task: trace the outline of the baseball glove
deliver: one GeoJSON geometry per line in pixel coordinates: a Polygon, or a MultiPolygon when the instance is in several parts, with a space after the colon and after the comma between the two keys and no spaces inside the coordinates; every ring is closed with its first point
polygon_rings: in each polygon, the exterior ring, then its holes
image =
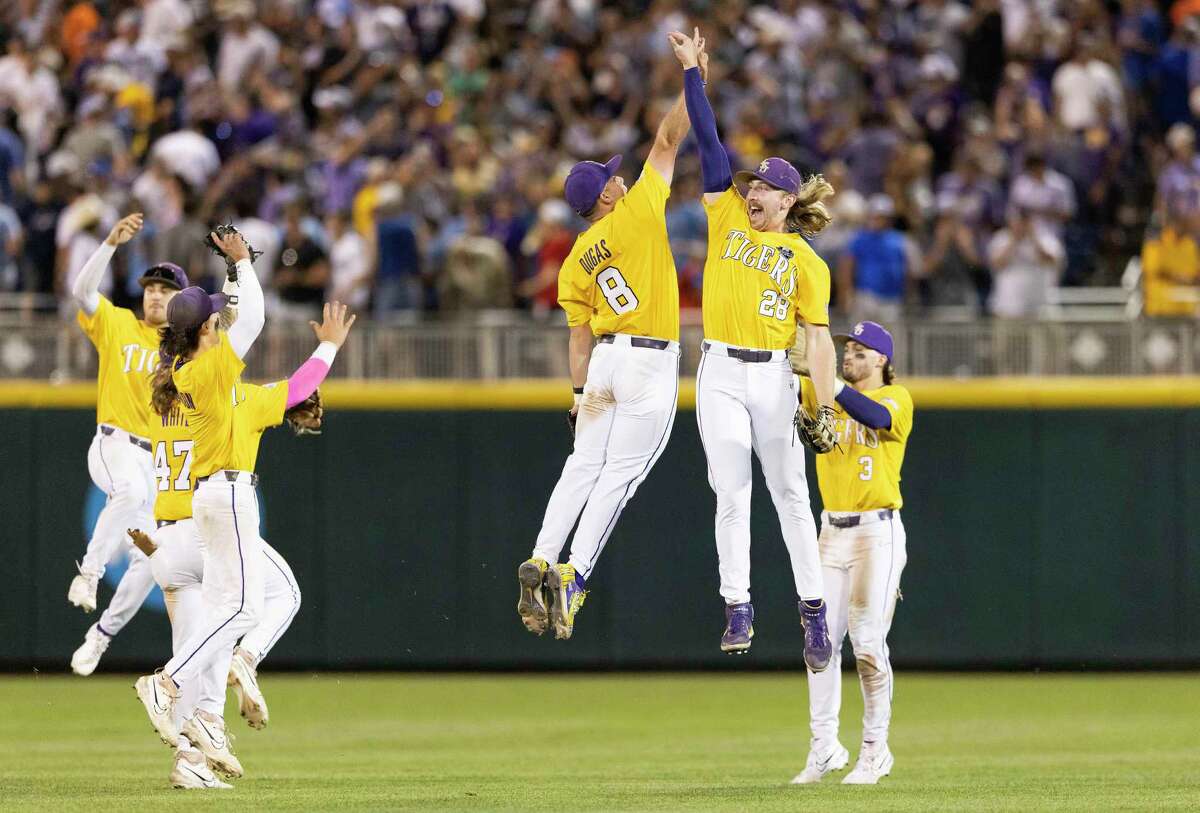
{"type": "Polygon", "coordinates": [[[321,435],[323,418],[323,405],[320,393],[318,389],[304,401],[285,411],[285,419],[296,435],[321,435]]]}
{"type": "Polygon", "coordinates": [[[820,406],[814,419],[801,404],[797,409],[794,418],[795,429],[802,443],[817,454],[824,454],[833,450],[837,445],[837,437],[834,427],[834,412],[832,407],[826,406],[820,406]]]}
{"type": "MultiPolygon", "coordinates": [[[[227,268],[227,278],[235,283],[237,279],[236,262],[229,258],[215,241],[211,233],[205,236],[205,245],[215,254],[225,260],[227,268]]],[[[254,249],[245,238],[232,224],[219,224],[211,230],[222,238],[232,234],[239,234],[246,244],[252,263],[263,253],[254,249]]]]}
{"type": "Polygon", "coordinates": [[[572,438],[575,438],[578,418],[578,411],[574,409],[567,412],[567,421],[572,438]]]}

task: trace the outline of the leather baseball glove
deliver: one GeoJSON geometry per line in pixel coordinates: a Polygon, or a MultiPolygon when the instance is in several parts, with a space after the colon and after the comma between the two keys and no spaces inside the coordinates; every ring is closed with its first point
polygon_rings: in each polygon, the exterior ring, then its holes
{"type": "Polygon", "coordinates": [[[788,357],[793,373],[800,376],[810,376],[810,370],[807,355],[807,347],[806,334],[803,322],[797,325],[796,338],[793,347],[788,352],[788,357]]]}
{"type": "Polygon", "coordinates": [[[794,418],[794,423],[796,431],[803,444],[817,454],[824,454],[833,450],[837,445],[837,437],[834,427],[834,411],[832,407],[826,406],[819,406],[815,417],[809,415],[803,405],[798,405],[794,418]]]}
{"type": "Polygon", "coordinates": [[[318,389],[304,401],[285,411],[285,419],[296,435],[320,435],[322,431],[323,413],[323,404],[319,389],[318,389]]]}
{"type": "MultiPolygon", "coordinates": [[[[236,262],[228,257],[214,240],[211,233],[204,238],[205,245],[215,254],[225,260],[227,268],[227,278],[235,283],[237,279],[236,262]]],[[[237,234],[242,237],[249,251],[251,263],[255,261],[264,253],[253,248],[245,238],[231,223],[217,225],[211,231],[224,238],[230,234],[237,234]]]]}

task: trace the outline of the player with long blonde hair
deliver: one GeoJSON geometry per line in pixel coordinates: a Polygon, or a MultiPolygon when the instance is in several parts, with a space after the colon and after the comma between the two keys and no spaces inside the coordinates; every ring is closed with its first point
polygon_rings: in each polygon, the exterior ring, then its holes
{"type": "Polygon", "coordinates": [[[828,326],[830,271],[806,241],[831,221],[825,202],[833,188],[819,175],[805,179],[782,157],[767,158],[753,171],[733,176],[705,91],[699,66],[698,29],[692,38],[677,32],[670,34],[673,49],[684,69],[684,96],[700,152],[704,204],[708,217],[708,252],[703,281],[703,355],[697,377],[697,421],[717,502],[715,532],[719,561],[720,593],[725,603],[726,627],[720,643],[723,651],[742,654],[752,646],[754,610],[750,600],[750,509],[753,453],[758,455],[778,516],[791,563],[805,639],[804,656],[810,669],[823,671],[831,657],[816,529],[809,500],[803,447],[794,440],[792,425],[799,400],[787,354],[797,340],[798,322],[802,322],[819,409],[818,421],[827,427],[832,421],[834,349],[828,326]],[[734,181],[747,185],[745,197],[734,181]]]}

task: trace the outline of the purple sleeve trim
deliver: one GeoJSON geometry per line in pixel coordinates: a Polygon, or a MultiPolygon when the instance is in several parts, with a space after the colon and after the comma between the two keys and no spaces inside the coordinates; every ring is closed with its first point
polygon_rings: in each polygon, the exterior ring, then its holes
{"type": "Polygon", "coordinates": [[[688,68],[684,74],[684,94],[690,122],[698,144],[704,193],[722,193],[732,185],[732,174],[728,155],[720,141],[716,125],[715,116],[706,95],[699,68],[688,68]]]}
{"type": "Polygon", "coordinates": [[[890,429],[892,424],[892,417],[890,411],[883,405],[863,395],[849,386],[844,386],[836,399],[849,415],[863,425],[873,429],[890,429]]]}
{"type": "Polygon", "coordinates": [[[290,409],[306,400],[322,383],[329,371],[330,366],[322,360],[311,357],[298,368],[288,380],[288,394],[286,408],[290,409]]]}

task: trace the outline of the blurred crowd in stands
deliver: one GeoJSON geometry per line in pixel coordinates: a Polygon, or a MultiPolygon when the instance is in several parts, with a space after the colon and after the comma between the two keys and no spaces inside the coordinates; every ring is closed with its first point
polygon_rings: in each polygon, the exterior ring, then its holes
{"type": "MultiPolygon", "coordinates": [[[[541,317],[555,312],[557,269],[583,224],[561,200],[562,180],[573,161],[623,154],[626,182],[634,182],[656,126],[680,87],[680,70],[669,49],[666,32],[700,25],[713,55],[709,94],[735,168],[781,154],[808,172],[822,171],[837,189],[834,224],[814,242],[833,270],[837,312],[888,319],[941,306],[1009,318],[1035,317],[1054,285],[1116,285],[1131,257],[1140,257],[1147,314],[1193,316],[1200,273],[1200,164],[1194,127],[1200,114],[1200,1],[926,0],[603,2],[587,0],[5,0],[0,24],[0,292],[43,294],[28,301],[50,310],[120,213],[144,210],[148,227],[116,263],[107,291],[118,303],[136,301],[139,270],[154,261],[177,261],[201,282],[220,271],[200,243],[208,225],[232,219],[265,254],[258,263],[274,318],[308,319],[324,299],[337,298],[381,318],[519,307],[541,317]]],[[[684,307],[699,305],[706,235],[695,149],[687,143],[667,211],[684,307]]]]}

